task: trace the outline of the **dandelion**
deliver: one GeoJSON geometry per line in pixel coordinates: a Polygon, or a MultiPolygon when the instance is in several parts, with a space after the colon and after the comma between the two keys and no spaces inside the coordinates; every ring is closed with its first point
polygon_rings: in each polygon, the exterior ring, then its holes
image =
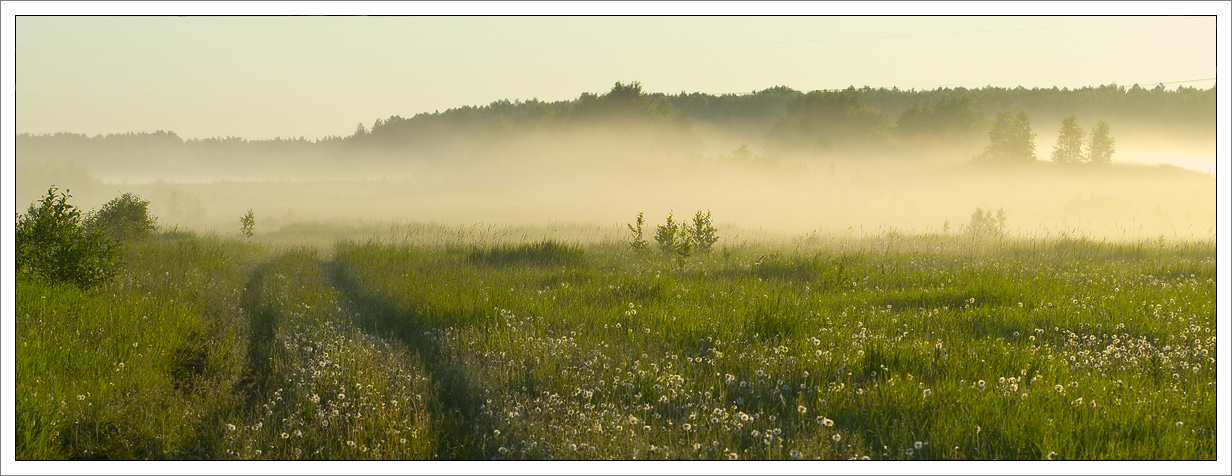
{"type": "Polygon", "coordinates": [[[802,413],[807,413],[808,410],[807,407],[801,405],[799,406],[798,407],[798,412],[804,414],[802,413]]]}
{"type": "Polygon", "coordinates": [[[1055,387],[1054,387],[1057,392],[1062,393],[1064,392],[1064,386],[1060,384],[1056,384],[1055,387]]]}
{"type": "Polygon", "coordinates": [[[237,427],[233,424],[228,423],[226,426],[229,431],[235,431],[237,427]]]}
{"type": "Polygon", "coordinates": [[[692,425],[688,423],[684,423],[681,428],[685,431],[691,431],[692,427],[692,425]]]}
{"type": "Polygon", "coordinates": [[[499,429],[494,429],[493,432],[495,437],[499,437],[501,433],[499,429]]]}
{"type": "Polygon", "coordinates": [[[288,433],[284,432],[283,431],[280,435],[281,438],[283,439],[287,439],[291,436],[288,433]]]}
{"type": "Polygon", "coordinates": [[[760,432],[757,430],[752,430],[751,432],[751,436],[752,436],[755,438],[760,436],[760,432]]]}
{"type": "Polygon", "coordinates": [[[840,442],[842,437],[841,436],[840,434],[836,433],[830,438],[836,443],[840,442]]]}
{"type": "Polygon", "coordinates": [[[1056,452],[1051,450],[1047,456],[1048,461],[1049,460],[1053,460],[1056,455],[1056,452]]]}
{"type": "Polygon", "coordinates": [[[354,441],[350,440],[349,439],[346,443],[349,447],[353,448],[357,445],[356,444],[354,441]]]}
{"type": "Polygon", "coordinates": [[[923,392],[923,397],[925,398],[929,397],[932,393],[931,389],[924,389],[923,392]]]}
{"type": "Polygon", "coordinates": [[[1179,429],[1180,428],[1183,426],[1183,422],[1179,421],[1177,423],[1176,421],[1175,427],[1179,429]]]}
{"type": "Polygon", "coordinates": [[[978,381],[978,386],[980,391],[983,391],[985,388],[985,381],[981,379],[981,380],[978,381]]]}
{"type": "Polygon", "coordinates": [[[1077,407],[1077,406],[1081,406],[1083,402],[1083,398],[1079,397],[1071,403],[1073,407],[1074,406],[1077,407]]]}
{"type": "Polygon", "coordinates": [[[922,449],[923,445],[923,443],[919,441],[916,441],[913,446],[915,450],[919,450],[922,449]]]}

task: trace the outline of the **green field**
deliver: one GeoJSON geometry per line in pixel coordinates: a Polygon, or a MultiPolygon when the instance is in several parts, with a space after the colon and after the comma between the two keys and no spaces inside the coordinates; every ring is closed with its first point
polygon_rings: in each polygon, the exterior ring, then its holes
{"type": "Polygon", "coordinates": [[[129,241],[120,249],[121,271],[108,283],[88,290],[16,276],[16,459],[521,459],[544,460],[638,459],[1212,460],[1216,458],[1216,247],[1213,241],[1112,243],[1073,239],[975,239],[968,236],[879,234],[861,238],[719,241],[711,253],[695,253],[682,261],[653,249],[638,252],[619,239],[529,238],[518,233],[472,235],[410,224],[400,234],[308,245],[178,232],[129,241]]]}

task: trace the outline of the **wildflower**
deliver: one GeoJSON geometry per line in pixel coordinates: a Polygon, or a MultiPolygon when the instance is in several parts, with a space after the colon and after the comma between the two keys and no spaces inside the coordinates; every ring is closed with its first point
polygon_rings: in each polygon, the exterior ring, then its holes
{"type": "Polygon", "coordinates": [[[918,450],[922,449],[923,443],[919,441],[916,441],[913,446],[914,446],[914,449],[918,450]]]}
{"type": "Polygon", "coordinates": [[[755,438],[760,436],[760,432],[757,430],[752,430],[751,432],[751,436],[752,436],[755,438]]]}
{"type": "Polygon", "coordinates": [[[981,379],[981,380],[978,381],[978,386],[980,391],[983,391],[985,388],[985,381],[981,379]]]}
{"type": "Polygon", "coordinates": [[[836,443],[841,441],[841,435],[837,433],[836,433],[832,436],[832,440],[836,443]]]}
{"type": "Polygon", "coordinates": [[[350,440],[349,439],[346,443],[349,447],[353,448],[357,445],[356,444],[354,441],[350,440]]]}
{"type": "Polygon", "coordinates": [[[923,392],[923,397],[927,398],[928,397],[930,396],[932,392],[931,389],[924,389],[923,392]]]}
{"type": "Polygon", "coordinates": [[[290,435],[287,433],[286,432],[282,432],[279,436],[283,439],[285,439],[289,438],[290,435]]]}
{"type": "Polygon", "coordinates": [[[1056,456],[1056,452],[1051,450],[1047,456],[1048,461],[1049,460],[1053,460],[1053,457],[1056,456]]]}
{"type": "Polygon", "coordinates": [[[685,431],[691,431],[692,427],[692,425],[688,423],[684,423],[681,428],[685,431]]]}
{"type": "Polygon", "coordinates": [[[802,413],[807,413],[808,409],[804,406],[800,405],[799,407],[798,405],[798,412],[804,414],[802,413]]]}
{"type": "Polygon", "coordinates": [[[802,453],[798,450],[791,450],[790,455],[793,458],[802,458],[802,453]]]}
{"type": "Polygon", "coordinates": [[[237,427],[233,424],[228,423],[226,426],[229,431],[235,431],[237,427]]]}
{"type": "Polygon", "coordinates": [[[501,433],[499,429],[494,429],[493,432],[495,437],[499,437],[501,433]]]}
{"type": "Polygon", "coordinates": [[[1071,403],[1073,407],[1074,406],[1081,406],[1083,402],[1083,398],[1079,397],[1071,403]]]}
{"type": "Polygon", "coordinates": [[[911,456],[915,453],[914,452],[913,448],[908,448],[904,451],[907,456],[911,456]]]}
{"type": "Polygon", "coordinates": [[[1177,423],[1176,421],[1175,427],[1179,429],[1180,428],[1183,426],[1183,422],[1179,421],[1177,423]]]}
{"type": "Polygon", "coordinates": [[[1057,392],[1063,393],[1064,391],[1064,386],[1060,384],[1056,384],[1055,387],[1054,387],[1057,392]]]}

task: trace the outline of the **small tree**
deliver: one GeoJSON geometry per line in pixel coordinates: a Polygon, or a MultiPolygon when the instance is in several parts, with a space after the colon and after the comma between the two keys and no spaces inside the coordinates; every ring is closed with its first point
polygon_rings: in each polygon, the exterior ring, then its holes
{"type": "Polygon", "coordinates": [[[980,157],[982,160],[1000,163],[1011,163],[1032,162],[1036,161],[1035,148],[1035,134],[1031,129],[1029,117],[1024,109],[1016,115],[1006,110],[997,115],[989,132],[990,143],[980,157]]]}
{"type": "Polygon", "coordinates": [[[648,242],[644,240],[643,231],[644,220],[643,213],[639,211],[636,221],[636,227],[632,224],[626,224],[632,234],[632,240],[630,244],[634,250],[641,251],[648,249],[648,242]]]}
{"type": "Polygon", "coordinates": [[[679,232],[679,225],[673,219],[673,214],[669,212],[665,225],[658,226],[656,230],[656,240],[661,251],[665,253],[670,253],[676,250],[676,239],[679,232]]]}
{"type": "Polygon", "coordinates": [[[1088,146],[1089,162],[1097,164],[1106,164],[1110,163],[1112,154],[1115,152],[1115,139],[1110,136],[1109,131],[1109,125],[1104,121],[1098,121],[1091,134],[1088,146]]]}
{"type": "Polygon", "coordinates": [[[131,193],[126,193],[104,204],[98,212],[91,217],[89,225],[103,229],[113,240],[122,240],[135,237],[147,236],[157,228],[156,219],[149,214],[148,209],[149,202],[131,193]]]}
{"type": "Polygon", "coordinates": [[[1083,152],[1083,140],[1085,132],[1082,128],[1077,125],[1076,116],[1072,114],[1063,119],[1062,124],[1056,144],[1051,155],[1051,160],[1056,163],[1067,164],[1075,164],[1083,162],[1085,159],[1083,152]]]}
{"type": "Polygon", "coordinates": [[[677,255],[678,265],[683,269],[685,262],[692,252],[692,236],[693,232],[687,223],[679,227],[678,236],[675,239],[675,251],[677,255]]]}
{"type": "Polygon", "coordinates": [[[709,210],[704,215],[699,210],[694,217],[691,238],[697,249],[704,253],[710,253],[712,246],[718,241],[717,230],[712,224],[709,210]]]}
{"type": "Polygon", "coordinates": [[[255,217],[253,212],[250,208],[245,215],[240,218],[241,226],[241,231],[246,238],[250,238],[254,235],[255,217]]]}
{"type": "Polygon", "coordinates": [[[52,282],[68,282],[85,289],[106,281],[114,274],[114,248],[106,233],[101,228],[88,226],[82,216],[81,211],[67,203],[68,191],[60,194],[53,185],[37,207],[31,205],[26,214],[17,216],[15,239],[15,262],[17,271],[27,275],[40,277],[52,282]]]}
{"type": "Polygon", "coordinates": [[[994,236],[1001,236],[1005,230],[1006,216],[1003,209],[999,209],[995,215],[989,210],[984,210],[977,207],[971,217],[970,222],[965,230],[968,235],[979,238],[994,236]]]}

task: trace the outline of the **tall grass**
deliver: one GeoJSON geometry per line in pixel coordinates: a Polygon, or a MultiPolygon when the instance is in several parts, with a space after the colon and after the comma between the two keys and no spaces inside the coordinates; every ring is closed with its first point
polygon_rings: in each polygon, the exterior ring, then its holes
{"type": "Polygon", "coordinates": [[[116,282],[90,291],[23,280],[17,285],[17,458],[338,459],[1209,459],[1215,458],[1215,248],[1213,243],[1112,243],[1046,239],[1011,241],[885,234],[861,239],[812,239],[783,243],[739,243],[679,262],[658,253],[639,253],[620,242],[418,240],[411,243],[339,241],[332,249],[276,248],[236,240],[178,235],[133,242],[116,282]]]}

